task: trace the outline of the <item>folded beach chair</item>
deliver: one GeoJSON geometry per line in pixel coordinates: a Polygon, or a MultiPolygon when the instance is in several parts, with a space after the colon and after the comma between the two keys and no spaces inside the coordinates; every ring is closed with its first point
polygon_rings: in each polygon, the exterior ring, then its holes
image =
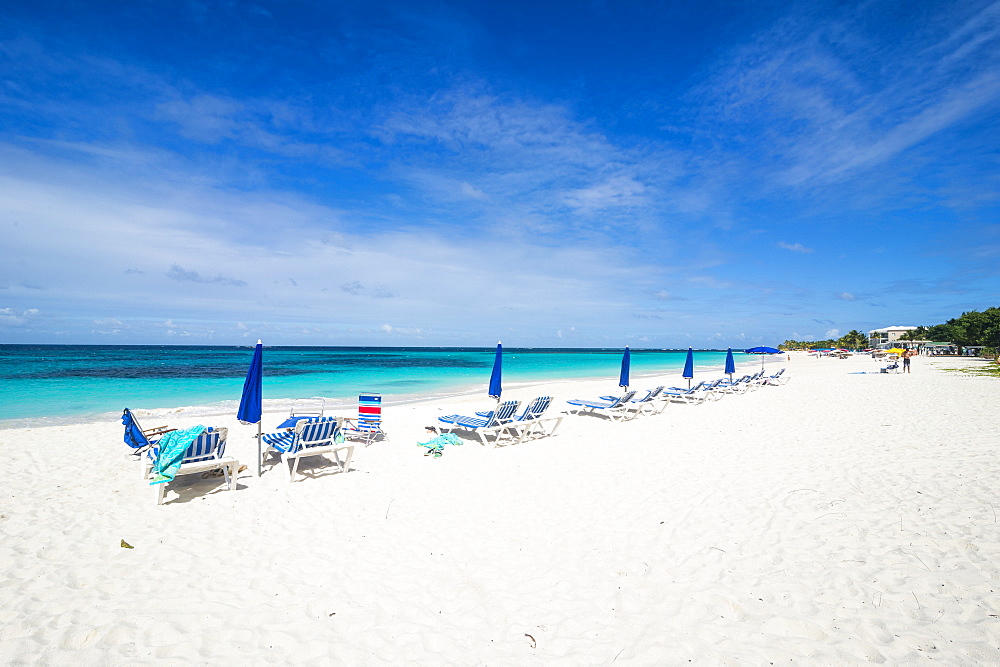
{"type": "Polygon", "coordinates": [[[125,407],[122,417],[122,423],[124,427],[124,443],[133,449],[133,454],[138,456],[155,444],[162,435],[177,430],[166,426],[155,427],[150,429],[142,429],[134,415],[129,409],[125,407]]]}
{"type": "Polygon", "coordinates": [[[498,404],[497,408],[478,417],[471,417],[459,415],[450,415],[439,417],[439,421],[448,425],[441,427],[442,432],[460,430],[472,432],[478,435],[484,446],[488,443],[486,436],[490,434],[494,434],[494,446],[498,445],[501,438],[505,436],[515,437],[516,432],[510,426],[521,401],[511,400],[498,404]]]}
{"type": "Polygon", "coordinates": [[[613,420],[623,421],[636,416],[637,412],[631,408],[630,403],[636,392],[631,390],[622,396],[609,400],[572,399],[566,402],[577,407],[569,410],[570,413],[579,414],[583,413],[596,414],[600,411],[606,414],[613,420]]]}
{"type": "MultiPolygon", "coordinates": [[[[225,451],[228,428],[206,428],[191,441],[185,450],[178,467],[168,471],[160,459],[160,453],[168,448],[167,436],[160,440],[164,449],[156,444],[147,449],[143,469],[143,480],[149,479],[154,471],[169,479],[155,484],[157,488],[157,505],[162,504],[167,484],[180,475],[208,472],[221,469],[229,490],[234,490],[236,477],[239,470],[239,461],[231,456],[225,456],[225,451]]],[[[175,429],[174,433],[179,435],[183,433],[175,429]]]]}
{"type": "Polygon", "coordinates": [[[265,461],[271,453],[278,454],[283,465],[288,466],[288,480],[291,482],[302,458],[328,454],[333,454],[341,472],[349,472],[354,446],[343,444],[343,438],[340,431],[339,420],[334,417],[318,417],[299,422],[291,432],[286,431],[261,435],[261,439],[268,446],[262,455],[265,461]],[[341,460],[340,455],[341,451],[346,451],[345,460],[341,460]]]}
{"type": "Polygon", "coordinates": [[[350,419],[344,419],[342,426],[342,433],[347,439],[363,440],[366,446],[379,437],[383,438],[387,437],[381,427],[382,419],[382,411],[381,406],[382,398],[380,394],[369,393],[359,395],[359,401],[358,416],[356,420],[350,419]]]}

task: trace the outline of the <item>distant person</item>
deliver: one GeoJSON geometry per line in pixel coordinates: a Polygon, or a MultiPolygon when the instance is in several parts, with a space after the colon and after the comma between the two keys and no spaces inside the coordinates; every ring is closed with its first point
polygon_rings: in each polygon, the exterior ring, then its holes
{"type": "Polygon", "coordinates": [[[903,368],[902,370],[905,374],[910,372],[911,357],[916,353],[912,350],[908,350],[904,351],[902,355],[903,363],[903,368]]]}

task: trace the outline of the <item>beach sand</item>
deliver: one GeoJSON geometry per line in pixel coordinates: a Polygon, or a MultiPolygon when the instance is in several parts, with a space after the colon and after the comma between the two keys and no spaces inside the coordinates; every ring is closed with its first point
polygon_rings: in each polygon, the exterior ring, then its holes
{"type": "MultiPolygon", "coordinates": [[[[440,414],[488,409],[492,401],[482,395],[386,407],[387,441],[357,447],[349,474],[322,467],[291,485],[277,466],[255,477],[256,427],[239,425],[233,416],[170,419],[170,426],[212,425],[229,427],[229,452],[249,466],[230,493],[217,481],[183,478],[160,507],[123,443],[119,422],[0,431],[0,662],[7,664],[237,663],[424,664],[724,664],[910,662],[932,659],[951,664],[1000,663],[1000,540],[996,408],[1000,401],[1000,380],[942,371],[978,361],[917,358],[911,375],[850,374],[879,368],[871,358],[817,359],[795,354],[791,362],[768,363],[769,373],[785,365],[791,382],[700,405],[671,404],[660,414],[618,424],[592,416],[567,416],[554,437],[493,449],[471,440],[434,460],[417,445],[440,414]]],[[[505,391],[505,399],[552,393],[558,411],[566,399],[616,393],[614,377],[603,381],[573,381],[505,391]]],[[[676,377],[638,381],[635,388],[685,383],[676,377]]],[[[285,414],[265,414],[265,426],[274,426],[285,414]]]]}

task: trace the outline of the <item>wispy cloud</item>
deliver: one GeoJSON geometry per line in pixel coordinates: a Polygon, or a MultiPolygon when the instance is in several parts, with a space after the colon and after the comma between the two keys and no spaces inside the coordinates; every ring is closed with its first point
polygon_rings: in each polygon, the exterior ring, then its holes
{"type": "Polygon", "coordinates": [[[811,253],[815,249],[806,247],[799,243],[793,243],[791,244],[783,242],[778,242],[777,246],[786,250],[801,253],[811,253]]]}
{"type": "Polygon", "coordinates": [[[31,320],[39,315],[39,310],[34,308],[30,308],[26,310],[18,312],[11,308],[0,308],[0,325],[11,327],[20,327],[25,325],[31,320]]]}
{"type": "Polygon", "coordinates": [[[216,283],[233,286],[242,287],[248,286],[245,281],[219,275],[210,278],[202,276],[198,272],[185,269],[178,265],[174,264],[166,274],[170,279],[181,281],[189,281],[199,283],[216,283]]]}
{"type": "MultiPolygon", "coordinates": [[[[759,161],[772,167],[763,173],[772,175],[765,183],[772,188],[817,186],[859,178],[913,150],[932,137],[958,127],[986,109],[995,108],[1000,97],[998,8],[996,4],[973,3],[956,12],[952,5],[942,5],[928,17],[916,13],[911,21],[894,26],[894,32],[871,31],[864,12],[846,13],[833,21],[802,8],[733,50],[708,71],[704,83],[691,91],[700,111],[708,109],[720,140],[718,128],[742,129],[766,122],[767,129],[752,146],[759,161]],[[925,30],[933,22],[935,31],[925,30]]],[[[883,191],[883,198],[891,197],[897,190],[883,191]]]]}

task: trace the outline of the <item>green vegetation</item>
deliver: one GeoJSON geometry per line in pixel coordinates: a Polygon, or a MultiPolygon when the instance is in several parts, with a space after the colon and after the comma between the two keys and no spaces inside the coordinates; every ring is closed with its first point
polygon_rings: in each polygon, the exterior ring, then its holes
{"type": "Polygon", "coordinates": [[[801,341],[787,340],[778,347],[783,350],[804,350],[830,348],[841,348],[851,350],[859,350],[867,347],[868,340],[866,335],[857,330],[852,330],[840,338],[817,341],[801,341]]]}
{"type": "Polygon", "coordinates": [[[993,363],[990,363],[979,366],[965,368],[943,368],[944,371],[961,373],[969,375],[1000,377],[1000,365],[993,363]]]}
{"type": "Polygon", "coordinates": [[[910,333],[917,337],[913,340],[924,340],[947,341],[953,343],[961,348],[969,345],[995,347],[1000,346],[1000,307],[991,307],[982,312],[974,311],[964,312],[959,318],[953,318],[942,324],[925,327],[919,327],[910,333]]]}
{"type": "MultiPolygon", "coordinates": [[[[953,318],[944,323],[930,326],[920,326],[902,335],[900,339],[904,341],[925,340],[947,342],[957,345],[960,354],[963,348],[969,346],[984,346],[983,355],[996,359],[997,351],[1000,347],[1000,307],[991,307],[981,312],[977,311],[964,312],[960,317],[953,318]]],[[[843,348],[857,350],[867,346],[867,337],[859,331],[854,330],[836,340],[806,341],[787,340],[778,347],[784,350],[804,350],[820,348],[843,348]]],[[[993,374],[990,367],[983,367],[990,372],[978,374],[993,374]]]]}

